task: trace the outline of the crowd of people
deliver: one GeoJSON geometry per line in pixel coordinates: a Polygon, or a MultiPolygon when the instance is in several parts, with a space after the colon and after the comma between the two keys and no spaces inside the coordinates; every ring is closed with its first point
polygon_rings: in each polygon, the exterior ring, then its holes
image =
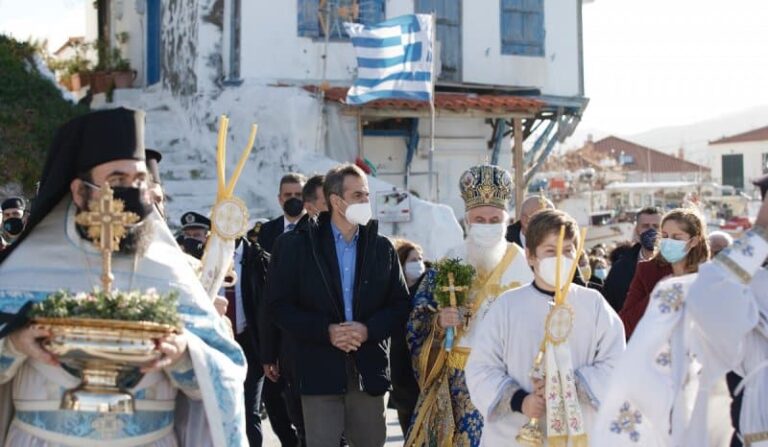
{"type": "Polygon", "coordinates": [[[515,191],[509,172],[488,163],[470,167],[457,179],[465,206],[465,241],[445,256],[471,266],[476,275],[465,290],[452,282],[445,288],[437,259],[427,259],[417,242],[382,235],[372,214],[367,175],[354,164],[342,164],[321,175],[285,174],[277,186],[281,216],[258,220],[246,235],[238,239],[226,282],[212,304],[197,280],[213,223],[201,209],[183,213],[174,236],[166,225],[159,152],[143,147],[143,113],[123,108],[91,113],[64,125],[55,136],[37,194],[29,203],[19,196],[3,199],[0,256],[0,400],[0,440],[11,446],[79,446],[84,439],[102,445],[262,446],[262,407],[282,447],[383,446],[387,438],[386,407],[396,410],[406,446],[479,446],[524,445],[517,435],[537,426],[550,446],[621,445],[676,446],[713,445],[705,406],[716,382],[726,380],[732,395],[733,446],[755,445],[768,438],[768,327],[768,272],[764,266],[768,250],[768,205],[763,204],[754,228],[736,241],[725,232],[708,233],[703,218],[693,209],[644,208],[635,215],[634,241],[585,248],[576,222],[543,195],[527,197],[513,221],[507,209],[515,191]],[[107,183],[142,221],[130,228],[113,264],[116,287],[179,290],[184,332],[157,341],[164,358],[145,368],[146,377],[131,390],[137,400],[135,413],[111,416],[110,426],[103,415],[57,410],[57,393],[74,379],[40,343],[51,334],[24,319],[28,306],[60,288],[86,290],[93,286],[95,259],[84,230],[71,216],[89,209],[91,196],[107,183]],[[440,293],[466,293],[461,305],[445,304],[440,293]]]}

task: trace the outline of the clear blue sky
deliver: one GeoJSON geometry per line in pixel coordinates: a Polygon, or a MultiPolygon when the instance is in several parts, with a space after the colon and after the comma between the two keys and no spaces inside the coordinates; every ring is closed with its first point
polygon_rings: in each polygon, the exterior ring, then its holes
{"type": "Polygon", "coordinates": [[[582,130],[593,128],[616,133],[634,133],[661,126],[686,124],[761,105],[768,105],[768,1],[762,0],[597,0],[583,7],[586,94],[591,101],[581,126],[582,130]]]}
{"type": "MultiPolygon", "coordinates": [[[[703,1],[699,0],[596,0],[583,6],[586,92],[591,102],[580,128],[630,134],[661,126],[685,124],[768,103],[768,0],[703,1]]],[[[17,37],[47,37],[53,51],[70,36],[83,35],[85,31],[85,6],[93,0],[0,0],[0,32],[10,32],[17,37]]]]}

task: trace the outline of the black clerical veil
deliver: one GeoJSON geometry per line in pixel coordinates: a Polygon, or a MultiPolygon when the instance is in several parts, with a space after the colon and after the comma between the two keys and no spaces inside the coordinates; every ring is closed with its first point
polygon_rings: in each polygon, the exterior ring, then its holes
{"type": "MultiPolygon", "coordinates": [[[[9,247],[0,253],[0,264],[5,261],[34,229],[70,191],[70,183],[81,174],[87,172],[95,166],[112,161],[126,159],[145,160],[144,131],[144,111],[117,108],[92,112],[70,120],[59,128],[48,151],[46,161],[42,172],[38,194],[35,198],[25,229],[19,238],[9,247]]],[[[1,338],[23,323],[15,315],[0,314],[0,324],[8,322],[0,333],[1,338]]]]}

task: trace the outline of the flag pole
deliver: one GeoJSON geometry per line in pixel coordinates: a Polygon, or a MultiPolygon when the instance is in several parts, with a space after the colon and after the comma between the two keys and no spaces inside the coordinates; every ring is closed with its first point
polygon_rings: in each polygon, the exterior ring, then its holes
{"type": "Polygon", "coordinates": [[[429,176],[428,180],[429,196],[433,201],[437,201],[437,195],[433,189],[433,179],[434,173],[433,160],[433,156],[435,148],[435,128],[436,124],[435,95],[435,87],[437,74],[436,71],[436,29],[437,25],[436,21],[436,11],[433,10],[432,15],[431,42],[431,50],[432,54],[431,67],[431,72],[432,88],[430,102],[430,147],[428,157],[428,164],[429,176]]]}

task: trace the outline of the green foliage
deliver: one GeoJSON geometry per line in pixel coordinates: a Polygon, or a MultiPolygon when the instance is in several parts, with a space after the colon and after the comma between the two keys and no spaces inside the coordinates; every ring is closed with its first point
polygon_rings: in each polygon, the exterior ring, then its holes
{"type": "MultiPolygon", "coordinates": [[[[442,289],[450,285],[448,273],[452,272],[454,275],[454,286],[459,287],[470,287],[476,275],[476,271],[471,265],[463,263],[459,258],[452,259],[444,259],[435,264],[436,276],[436,285],[434,293],[435,299],[441,307],[446,307],[450,306],[450,293],[442,289]]],[[[457,306],[463,305],[466,300],[468,291],[463,292],[456,292],[456,300],[457,306]]]]}
{"type": "Polygon", "coordinates": [[[0,185],[11,183],[19,183],[30,196],[34,189],[34,185],[39,179],[47,150],[57,128],[62,124],[72,118],[88,111],[87,106],[77,106],[63,99],[60,92],[53,82],[45,78],[37,71],[34,60],[35,48],[28,43],[20,42],[4,35],[0,35],[0,185]]]}
{"type": "Polygon", "coordinates": [[[145,292],[133,291],[129,292],[115,291],[109,294],[101,290],[73,295],[65,291],[60,291],[51,295],[41,302],[34,305],[30,313],[30,318],[86,318],[111,320],[151,322],[179,327],[181,322],[177,311],[178,299],[178,292],[173,291],[165,295],[158,294],[153,288],[145,292]]]}
{"type": "MultiPolygon", "coordinates": [[[[130,71],[131,69],[130,62],[124,58],[121,49],[118,47],[111,48],[107,42],[103,40],[98,40],[94,45],[97,51],[99,61],[95,68],[96,71],[130,71]]],[[[122,44],[128,41],[128,33],[124,32],[116,34],[116,39],[122,44]]]]}

